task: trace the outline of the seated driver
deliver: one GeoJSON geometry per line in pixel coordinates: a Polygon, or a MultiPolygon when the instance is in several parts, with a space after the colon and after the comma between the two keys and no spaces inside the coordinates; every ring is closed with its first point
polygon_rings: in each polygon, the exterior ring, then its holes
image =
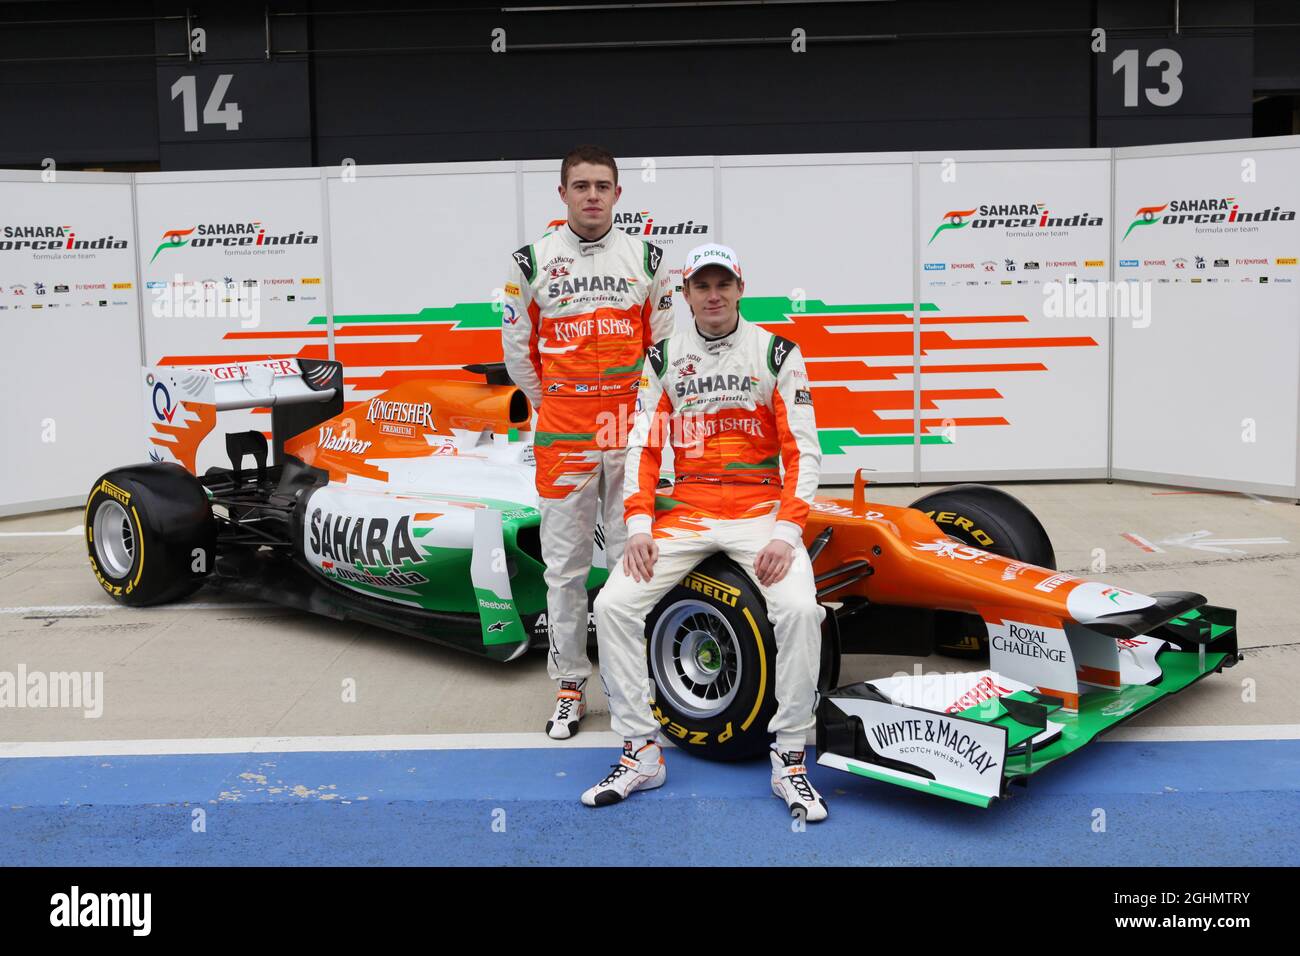
{"type": "Polygon", "coordinates": [[[712,243],[691,250],[683,270],[683,291],[695,322],[650,348],[631,435],[624,479],[626,548],[595,602],[601,678],[609,700],[612,728],[625,738],[621,758],[607,777],[581,795],[584,805],[601,806],[621,801],[635,790],[662,787],[667,774],[652,710],[644,630],[647,614],[693,567],[713,552],[724,551],[755,580],[766,601],[776,639],[775,688],[778,708],[767,729],[776,736],[770,756],[772,789],[795,814],[813,822],[827,817],[827,804],[810,783],[804,765],[805,739],[813,725],[823,610],[816,602],[814,576],[801,534],[819,481],[820,453],[805,362],[794,344],[740,318],[738,304],[745,287],[735,251],[712,243]],[[670,510],[654,513],[664,438],[672,443],[675,478],[670,510]]]}

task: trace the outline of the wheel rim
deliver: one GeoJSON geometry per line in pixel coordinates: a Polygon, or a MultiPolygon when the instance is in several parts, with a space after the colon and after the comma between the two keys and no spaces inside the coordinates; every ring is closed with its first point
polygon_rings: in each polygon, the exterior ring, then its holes
{"type": "Polygon", "coordinates": [[[116,500],[105,500],[97,507],[93,520],[94,546],[99,565],[113,577],[125,577],[133,566],[136,549],[135,529],[124,508],[116,500]]]}
{"type": "Polygon", "coordinates": [[[657,620],[651,636],[651,667],[660,702],[667,700],[675,709],[692,718],[707,719],[722,713],[736,699],[743,671],[739,640],[726,618],[714,606],[689,598],[671,605],[657,620]]]}

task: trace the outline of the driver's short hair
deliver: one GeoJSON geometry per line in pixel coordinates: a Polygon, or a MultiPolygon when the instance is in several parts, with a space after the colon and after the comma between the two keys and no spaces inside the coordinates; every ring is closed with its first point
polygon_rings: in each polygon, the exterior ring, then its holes
{"type": "Polygon", "coordinates": [[[572,166],[581,163],[587,163],[607,166],[612,170],[614,183],[618,185],[618,168],[615,158],[611,152],[600,146],[589,144],[575,146],[563,159],[561,169],[561,185],[567,187],[568,175],[572,166]]]}

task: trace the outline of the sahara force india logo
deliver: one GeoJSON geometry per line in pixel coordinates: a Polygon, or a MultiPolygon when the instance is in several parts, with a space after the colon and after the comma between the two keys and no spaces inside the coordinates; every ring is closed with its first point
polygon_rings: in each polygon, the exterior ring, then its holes
{"type": "Polygon", "coordinates": [[[65,251],[109,249],[127,249],[127,240],[117,238],[112,235],[102,236],[92,239],[77,239],[75,227],[67,225],[6,225],[0,231],[0,251],[43,250],[65,251]]]}
{"type": "Polygon", "coordinates": [[[150,260],[151,264],[162,251],[179,249],[188,246],[197,247],[238,247],[242,246],[265,247],[288,245],[317,244],[320,236],[313,234],[306,234],[302,230],[278,235],[274,234],[268,235],[261,221],[201,224],[186,229],[168,229],[162,235],[162,240],[150,260]]]}
{"type": "Polygon", "coordinates": [[[1186,223],[1203,224],[1257,222],[1272,222],[1294,220],[1297,216],[1295,210],[1282,210],[1279,206],[1257,211],[1241,211],[1235,197],[1212,198],[1177,199],[1163,204],[1139,207],[1136,211],[1136,217],[1127,228],[1122,241],[1136,228],[1158,224],[1175,225],[1186,223]]]}
{"type": "MultiPolygon", "coordinates": [[[[656,224],[650,210],[627,212],[616,212],[613,217],[613,227],[630,235],[640,237],[666,237],[680,235],[707,235],[710,227],[706,224],[698,224],[691,220],[680,221],[670,225],[656,224]]],[[[567,219],[554,219],[549,222],[543,235],[547,235],[566,225],[567,219]]]]}
{"type": "Polygon", "coordinates": [[[685,235],[699,235],[708,233],[709,227],[705,224],[697,224],[692,220],[680,221],[671,225],[656,225],[654,218],[650,211],[614,213],[613,226],[631,235],[643,237],[685,235]]]}
{"type": "Polygon", "coordinates": [[[1086,211],[1072,216],[1052,216],[1046,204],[1037,202],[1014,204],[985,204],[971,209],[947,211],[927,244],[931,243],[942,233],[948,230],[970,227],[974,229],[991,228],[1020,229],[1090,227],[1099,227],[1103,225],[1103,217],[1090,216],[1086,211]]]}

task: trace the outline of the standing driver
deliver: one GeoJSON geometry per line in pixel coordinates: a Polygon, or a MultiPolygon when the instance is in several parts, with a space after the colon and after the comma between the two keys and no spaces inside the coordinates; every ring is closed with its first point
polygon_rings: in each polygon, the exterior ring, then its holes
{"type": "Polygon", "coordinates": [[[813,726],[823,610],[817,603],[811,562],[801,535],[819,481],[820,451],[805,363],[795,344],[741,319],[737,306],[745,286],[735,251],[715,243],[691,250],[683,270],[683,293],[695,319],[688,328],[654,344],[638,399],[639,410],[629,444],[624,488],[627,541],[623,557],[594,603],[602,677],[608,695],[613,729],[624,737],[623,751],[609,776],[582,794],[582,803],[596,807],[618,802],[635,790],[662,787],[667,771],[657,737],[659,725],[652,712],[644,630],[647,614],[699,561],[723,550],[757,582],[770,614],[776,639],[775,690],[778,707],[767,729],[776,735],[770,756],[772,789],[794,813],[814,822],[827,817],[827,805],[809,781],[804,764],[805,738],[813,726]],[[670,433],[676,482],[665,511],[654,511],[663,439],[670,433]]]}
{"type": "Polygon", "coordinates": [[[590,145],[577,147],[562,160],[559,194],[569,210],[566,224],[515,252],[503,302],[502,327],[503,352],[509,373],[539,412],[534,444],[541,517],[541,546],[548,592],[549,676],[558,683],[556,704],[546,729],[557,740],[574,736],[585,711],[585,686],[592,669],[587,653],[588,623],[587,583],[598,516],[603,512],[607,563],[612,568],[621,556],[624,538],[622,495],[626,443],[646,348],[674,330],[672,279],[658,247],[613,228],[613,208],[621,193],[615,159],[607,150],[590,145]]]}

